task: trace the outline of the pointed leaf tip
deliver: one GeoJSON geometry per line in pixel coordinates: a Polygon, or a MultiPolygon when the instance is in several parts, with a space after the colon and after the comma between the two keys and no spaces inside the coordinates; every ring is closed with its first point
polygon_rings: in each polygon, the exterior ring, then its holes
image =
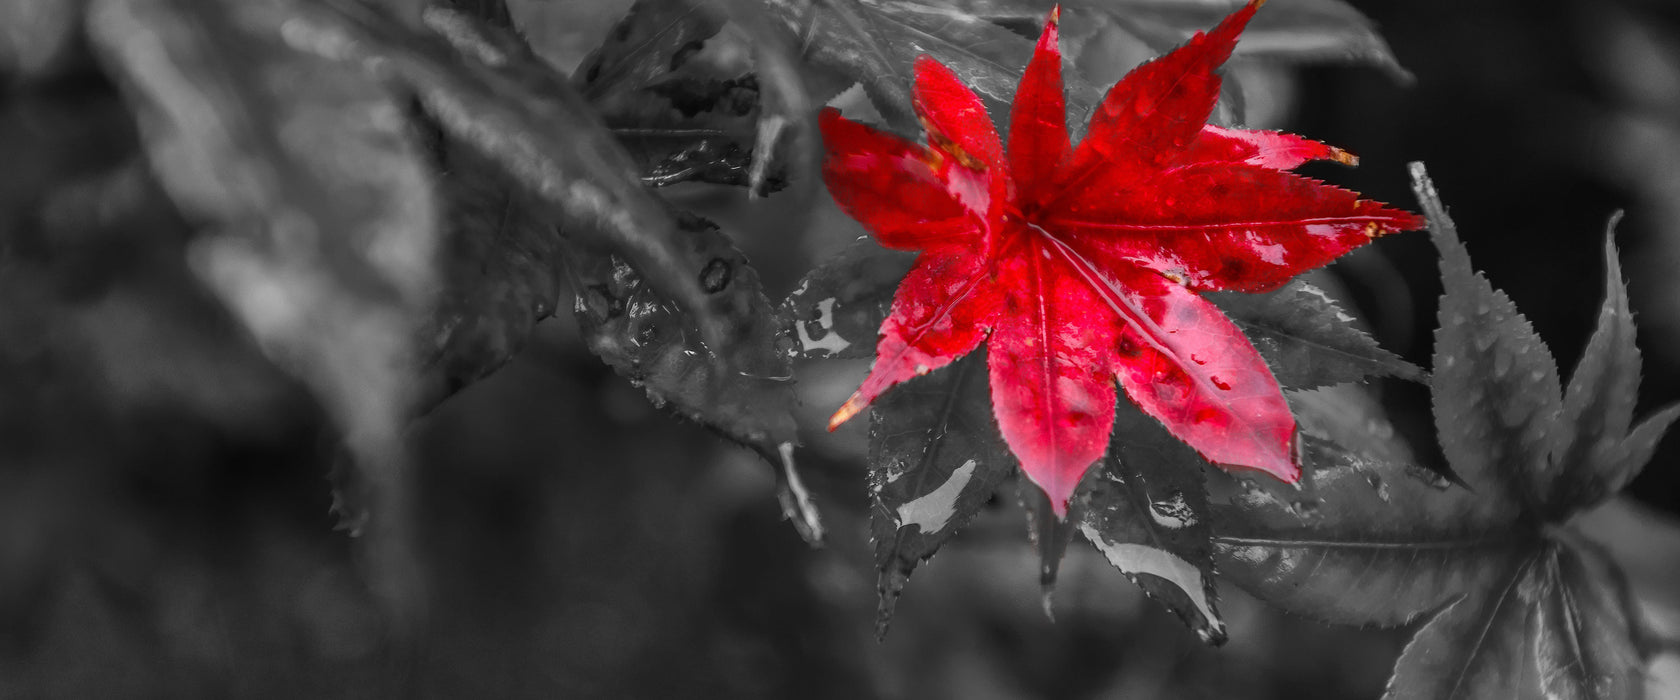
{"type": "Polygon", "coordinates": [[[832,415],[827,425],[827,430],[833,432],[860,412],[867,406],[867,402],[862,399],[861,392],[856,392],[832,415]]]}
{"type": "Polygon", "coordinates": [[[777,444],[777,454],[781,468],[779,475],[778,497],[785,516],[794,526],[796,530],[806,542],[814,547],[822,545],[825,533],[819,513],[797,470],[794,458],[794,445],[790,441],[777,444]]]}
{"type": "Polygon", "coordinates": [[[1438,438],[1452,470],[1474,488],[1530,505],[1548,500],[1544,493],[1557,423],[1563,409],[1562,389],[1556,364],[1549,350],[1511,299],[1476,269],[1421,164],[1413,164],[1414,187],[1428,216],[1439,255],[1443,292],[1437,312],[1431,393],[1438,438]]]}
{"type": "Polygon", "coordinates": [[[1039,572],[1041,589],[1044,595],[1047,614],[1049,597],[1055,586],[1059,573],[1059,567],[1075,529],[1075,524],[1067,516],[1067,502],[1063,501],[1058,509],[1057,499],[1029,480],[1023,480],[1019,485],[1021,502],[1029,518],[1029,534],[1040,554],[1039,572]]]}
{"type": "Polygon", "coordinates": [[[877,587],[878,601],[875,628],[877,642],[883,642],[889,630],[898,599],[908,580],[909,572],[898,566],[889,566],[878,571],[877,587]]]}
{"type": "Polygon", "coordinates": [[[1620,448],[1632,425],[1642,360],[1635,342],[1636,331],[1614,240],[1614,229],[1620,218],[1619,211],[1609,221],[1604,240],[1605,290],[1596,325],[1566,387],[1559,424],[1552,430],[1551,469],[1546,472],[1547,507],[1560,514],[1590,508],[1616,492],[1632,477],[1622,469],[1640,469],[1642,465],[1626,464],[1619,456],[1620,448]]]}

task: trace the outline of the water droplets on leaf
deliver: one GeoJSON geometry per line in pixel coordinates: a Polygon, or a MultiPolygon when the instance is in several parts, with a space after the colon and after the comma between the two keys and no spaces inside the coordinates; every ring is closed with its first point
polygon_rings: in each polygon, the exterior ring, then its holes
{"type": "Polygon", "coordinates": [[[1156,523],[1168,528],[1179,529],[1193,525],[1198,522],[1197,516],[1188,505],[1182,492],[1174,491],[1165,499],[1151,502],[1149,506],[1151,516],[1156,523]]]}
{"type": "Polygon", "coordinates": [[[914,500],[899,506],[896,511],[900,527],[918,526],[925,534],[941,531],[955,514],[957,501],[962,491],[974,474],[976,463],[974,459],[970,459],[951,473],[951,477],[940,487],[914,500]]]}

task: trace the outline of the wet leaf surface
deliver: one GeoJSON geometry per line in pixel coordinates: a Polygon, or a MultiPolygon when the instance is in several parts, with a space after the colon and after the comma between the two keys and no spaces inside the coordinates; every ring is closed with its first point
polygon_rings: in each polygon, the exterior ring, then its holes
{"type": "Polygon", "coordinates": [[[1352,160],[1335,148],[1286,134],[1223,129],[1205,124],[1222,86],[1218,73],[1258,4],[1248,4],[1184,46],[1131,72],[1110,91],[1092,115],[1089,134],[1075,145],[1070,136],[1057,15],[1050,16],[1011,107],[1007,153],[980,95],[995,93],[928,56],[917,58],[912,102],[929,136],[925,147],[825,110],[820,120],[828,153],[823,175],[837,203],[887,247],[921,251],[894,296],[893,311],[882,324],[872,373],[829,422],[832,430],[899,382],[935,371],[986,343],[995,416],[1025,474],[1047,492],[1058,518],[1084,473],[1108,448],[1118,383],[1130,400],[1209,460],[1223,466],[1259,469],[1291,483],[1297,478],[1294,423],[1272,372],[1234,324],[1196,291],[1270,291],[1384,233],[1420,227],[1422,219],[1286,171],[1310,159],[1352,160]]]}
{"type": "Polygon", "coordinates": [[[728,315],[728,310],[751,302],[732,293],[712,294],[701,288],[699,273],[709,261],[689,248],[675,218],[662,202],[644,188],[629,157],[579,93],[516,36],[449,10],[433,9],[425,13],[426,24],[449,42],[385,22],[367,9],[344,0],[328,0],[332,11],[306,14],[294,26],[308,48],[324,55],[361,61],[367,68],[410,87],[447,133],[482,153],[561,217],[567,234],[598,248],[611,249],[650,274],[652,282],[693,314],[709,346],[723,354],[752,331],[728,315]]]}
{"type": "Polygon", "coordinates": [[[1081,533],[1118,569],[1154,599],[1176,614],[1205,643],[1220,645],[1227,639],[1226,626],[1218,611],[1214,579],[1212,534],[1203,469],[1211,466],[1149,416],[1122,401],[1117,410],[1115,433],[1107,456],[1082,485],[1075,506],[1081,533]]]}
{"type": "Polygon", "coordinates": [[[739,300],[743,305],[728,311],[743,326],[743,340],[720,355],[707,346],[694,320],[648,284],[638,270],[618,256],[573,245],[566,246],[566,271],[576,295],[574,314],[590,350],[647,393],[649,400],[758,452],[777,469],[784,509],[805,538],[814,542],[822,538],[821,524],[795,468],[792,455],[796,437],[791,367],[787,354],[778,350],[780,324],[763,292],[755,270],[713,223],[691,214],[674,213],[689,238],[686,244],[709,261],[700,274],[701,285],[710,292],[739,300]]]}
{"type": "Polygon", "coordinates": [[[585,253],[567,256],[567,270],[577,294],[575,311],[590,348],[626,377],[645,388],[656,405],[670,404],[675,411],[716,429],[743,444],[770,447],[793,440],[791,373],[787,360],[773,351],[777,341],[776,326],[754,270],[713,223],[692,215],[677,214],[690,246],[710,261],[701,273],[703,287],[721,294],[732,289],[747,304],[731,314],[752,324],[746,353],[728,359],[737,372],[721,376],[692,319],[646,283],[640,273],[619,257],[585,253]]]}
{"type": "Polygon", "coordinates": [[[997,431],[991,415],[983,352],[955,363],[950,371],[915,381],[878,404],[872,414],[870,437],[870,517],[880,598],[878,632],[883,635],[897,598],[915,567],[932,556],[992,499],[1000,484],[1015,471],[1015,463],[997,431]]]}
{"type": "Polygon", "coordinates": [[[915,259],[913,255],[884,248],[868,240],[859,240],[809,274],[783,303],[781,312],[790,329],[786,336],[798,340],[797,354],[806,358],[864,359],[873,357],[879,327],[889,314],[893,293],[915,259]]]}

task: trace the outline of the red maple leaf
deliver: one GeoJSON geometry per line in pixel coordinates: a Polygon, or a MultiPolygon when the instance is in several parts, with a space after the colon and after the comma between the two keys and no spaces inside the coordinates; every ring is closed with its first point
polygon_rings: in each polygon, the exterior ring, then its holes
{"type": "Polygon", "coordinates": [[[1422,218],[1286,171],[1311,159],[1355,160],[1341,150],[1289,134],[1221,128],[1205,124],[1220,91],[1219,69],[1262,0],[1256,0],[1177,49],[1134,70],[1109,91],[1077,148],[1068,135],[1058,36],[1059,9],[1052,10],[1016,93],[1006,152],[981,101],[950,69],[925,54],[915,64],[914,104],[929,139],[926,147],[824,111],[819,120],[826,146],[825,180],[837,203],[887,247],[922,251],[896,292],[891,314],[882,325],[873,372],[830,422],[831,431],[896,383],[935,370],[987,342],[993,407],[1003,436],[1026,474],[1046,492],[1059,518],[1084,472],[1103,455],[1111,434],[1118,382],[1133,402],[1212,463],[1261,470],[1290,483],[1299,479],[1295,421],[1274,377],[1243,333],[1197,291],[1268,291],[1387,232],[1422,228],[1422,218]]]}

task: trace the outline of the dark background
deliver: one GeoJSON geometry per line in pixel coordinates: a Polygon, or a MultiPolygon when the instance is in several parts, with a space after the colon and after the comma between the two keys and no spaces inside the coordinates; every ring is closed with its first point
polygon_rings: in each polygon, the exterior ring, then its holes
{"type": "MultiPolygon", "coordinates": [[[[779,517],[770,474],[753,455],[663,414],[581,347],[569,315],[544,323],[536,341],[507,369],[465,391],[413,427],[422,610],[402,628],[378,614],[361,545],[335,529],[327,478],[333,452],[324,419],[302,391],[245,350],[202,350],[228,323],[211,310],[172,325],[132,314],[129,294],[210,310],[202,292],[136,276],[81,289],[76,280],[111,276],[54,266],[52,251],[35,256],[70,324],[126,334],[124,342],[80,350],[111,371],[88,377],[80,358],[46,357],[0,384],[0,435],[8,444],[0,499],[0,697],[285,697],[1170,698],[1377,697],[1406,631],[1335,629],[1273,612],[1231,588],[1222,601],[1233,641],[1208,650],[1084,546],[1069,553],[1052,625],[1039,610],[1035,560],[1016,509],[1002,502],[913,577],[887,640],[874,642],[874,578],[866,532],[861,420],[831,437],[819,425],[861,377],[861,364],[805,367],[802,464],[831,527],[828,549],[810,550],[779,517]],[[209,366],[225,369],[212,391],[186,381],[209,366]]],[[[1369,196],[1414,209],[1404,164],[1425,160],[1479,267],[1514,299],[1568,370],[1580,354],[1602,295],[1601,241],[1611,211],[1628,210],[1618,234],[1647,361],[1641,413],[1680,398],[1680,229],[1680,11],[1668,2],[1417,2],[1355,2],[1378,22],[1417,84],[1402,87],[1377,71],[1347,66],[1276,70],[1296,96],[1278,125],[1358,152],[1362,167],[1313,171],[1369,196]]],[[[132,125],[96,119],[76,139],[46,140],[57,113],[96,114],[113,106],[108,84],[84,75],[0,96],[0,214],[23,204],[6,196],[132,125]]],[[[1428,367],[1435,294],[1434,252],[1421,233],[1388,238],[1334,268],[1383,344],[1428,367]]],[[[1643,506],[1622,506],[1592,526],[1615,544],[1657,612],[1675,618],[1677,440],[1670,440],[1630,492],[1643,506]]],[[[674,196],[725,221],[762,268],[772,297],[788,292],[813,256],[859,234],[826,203],[805,231],[780,230],[788,204],[695,188],[674,196]]],[[[521,4],[527,29],[562,62],[579,60],[627,2],[521,4]]],[[[1422,455],[1434,444],[1420,386],[1382,386],[1422,455]]],[[[1680,696],[1676,655],[1666,655],[1650,683],[1654,696],[1680,696]]],[[[19,357],[36,339],[12,325],[0,344],[19,357]]]]}

